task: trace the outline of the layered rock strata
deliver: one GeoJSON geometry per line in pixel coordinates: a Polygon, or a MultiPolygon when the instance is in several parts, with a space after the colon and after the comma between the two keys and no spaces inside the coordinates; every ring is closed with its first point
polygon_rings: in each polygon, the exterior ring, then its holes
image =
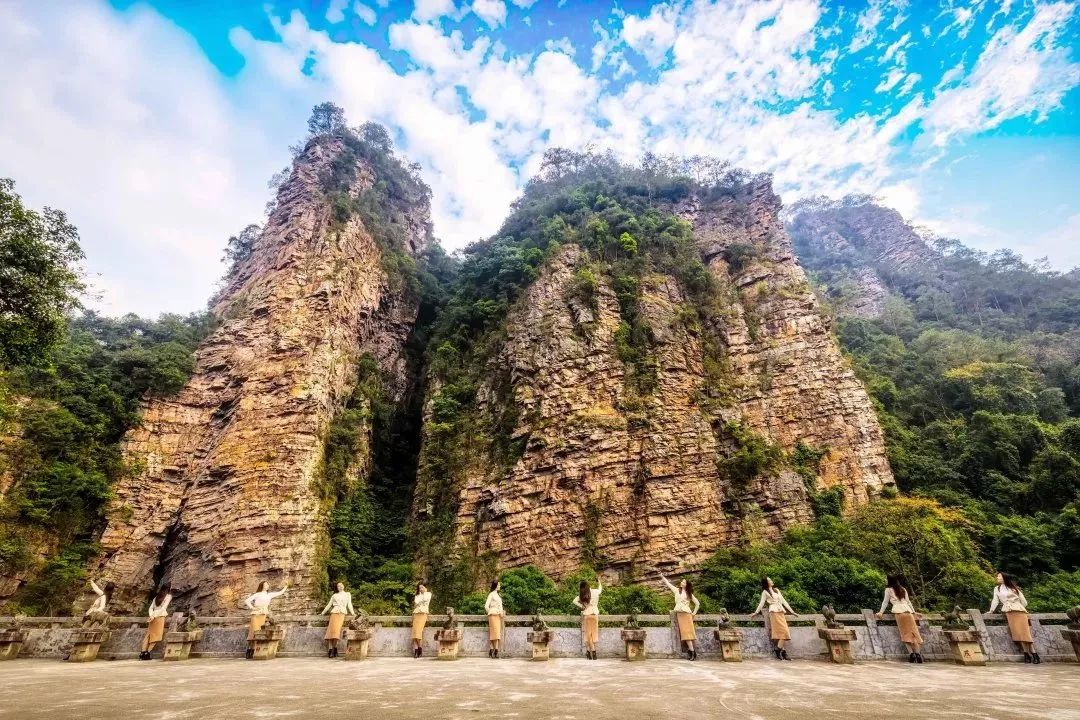
{"type": "MultiPolygon", "coordinates": [[[[171,584],[177,607],[205,614],[230,614],[261,579],[292,588],[274,604],[282,611],[308,609],[326,548],[327,499],[317,486],[327,426],[355,383],[357,357],[370,352],[383,368],[391,398],[405,392],[404,344],[417,315],[417,303],[389,281],[381,263],[382,251],[358,215],[337,223],[321,179],[343,152],[343,139],[323,135],[309,143],[278,193],[276,205],[250,256],[238,265],[213,308],[222,324],[197,350],[195,374],[177,396],[147,402],[140,426],[128,433],[123,450],[134,471],[116,486],[100,558],[90,575],[118,583],[112,607],[118,614],[138,611],[158,583],[171,584]]],[[[422,251],[430,233],[429,210],[425,199],[404,216],[405,253],[422,251]]],[[[369,165],[358,159],[349,194],[355,197],[378,181],[369,165]]]]}
{"type": "Polygon", "coordinates": [[[688,200],[667,209],[690,221],[701,256],[731,300],[722,316],[706,319],[705,328],[686,321],[689,299],[674,277],[658,274],[644,277],[638,305],[652,332],[658,380],[656,389],[644,397],[633,396],[626,383],[627,369],[615,351],[620,309],[612,288],[601,280],[593,309],[569,293],[575,269],[588,260],[580,246],[565,245],[546,264],[505,321],[505,339],[477,396],[480,414],[497,411],[500,404],[516,404],[519,418],[512,435],[525,449],[509,470],[483,457],[472,464],[457,490],[456,532],[461,547],[478,558],[492,558],[501,569],[531,563],[557,578],[575,571],[586,557],[607,572],[640,579],[692,570],[720,547],[753,538],[775,538],[789,526],[811,520],[810,491],[800,474],[780,467],[744,485],[732,481],[721,466],[738,446],[729,429],[735,422],[792,452],[800,442],[825,451],[813,489],[842,486],[848,505],[864,503],[893,481],[876,416],[866,392],[844,360],[794,254],[779,217],[780,202],[766,181],[756,184],[749,202],[688,200]],[[705,342],[719,342],[726,356],[723,388],[706,369],[705,342]],[[753,258],[731,267],[725,257],[734,244],[752,249],[753,258]],[[499,373],[509,374],[510,398],[495,385],[499,373]]]}

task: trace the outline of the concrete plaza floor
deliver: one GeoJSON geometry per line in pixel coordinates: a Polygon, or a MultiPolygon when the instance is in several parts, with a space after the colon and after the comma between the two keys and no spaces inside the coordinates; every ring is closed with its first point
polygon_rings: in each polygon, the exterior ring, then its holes
{"type": "Polygon", "coordinates": [[[966,668],[940,663],[917,665],[887,661],[840,667],[818,661],[721,663],[717,661],[652,660],[641,663],[610,660],[559,659],[540,664],[521,659],[463,659],[453,662],[388,657],[356,662],[319,658],[281,658],[267,663],[233,659],[198,659],[177,663],[103,660],[81,665],[52,660],[29,659],[0,663],[0,718],[136,718],[148,720],[275,718],[391,718],[553,718],[590,720],[652,718],[864,718],[1015,718],[1057,720],[1080,719],[1080,664],[1006,665],[966,668]]]}

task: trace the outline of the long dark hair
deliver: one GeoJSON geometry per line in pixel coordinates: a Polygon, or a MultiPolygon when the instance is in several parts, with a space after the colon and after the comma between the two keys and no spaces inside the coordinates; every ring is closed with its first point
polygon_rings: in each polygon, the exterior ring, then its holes
{"type": "Polygon", "coordinates": [[[587,605],[591,599],[591,590],[589,582],[583,579],[579,585],[579,600],[582,605],[587,605]]]}
{"type": "Polygon", "coordinates": [[[419,596],[421,593],[421,589],[424,585],[424,583],[422,582],[418,582],[416,588],[415,594],[414,597],[419,596]]]}
{"type": "Polygon", "coordinates": [[[269,591],[269,582],[265,580],[260,581],[257,587],[257,592],[269,591]]]}
{"type": "Polygon", "coordinates": [[[892,589],[898,599],[905,599],[908,593],[906,589],[903,585],[903,578],[898,575],[889,575],[887,578],[887,586],[892,589]]]}
{"type": "Polygon", "coordinates": [[[687,600],[692,601],[694,598],[692,581],[688,580],[685,580],[684,590],[687,600]]]}
{"type": "Polygon", "coordinates": [[[171,594],[171,589],[169,585],[164,585],[158,592],[155,596],[154,600],[154,604],[160,606],[165,600],[165,598],[171,594]]]}
{"type": "Polygon", "coordinates": [[[1011,574],[1002,572],[1001,574],[1003,583],[1006,587],[1016,592],[1020,592],[1020,587],[1015,576],[1011,574]]]}
{"type": "MultiPolygon", "coordinates": [[[[761,585],[762,589],[766,591],[770,591],[770,580],[768,576],[764,576],[761,581],[761,585]]],[[[774,587],[775,589],[775,584],[774,587]]]]}
{"type": "Polygon", "coordinates": [[[111,601],[111,597],[116,587],[115,581],[109,581],[105,583],[103,590],[107,602],[111,601]]]}
{"type": "Polygon", "coordinates": [[[494,579],[491,584],[490,589],[493,592],[497,590],[499,583],[499,579],[494,579]]]}

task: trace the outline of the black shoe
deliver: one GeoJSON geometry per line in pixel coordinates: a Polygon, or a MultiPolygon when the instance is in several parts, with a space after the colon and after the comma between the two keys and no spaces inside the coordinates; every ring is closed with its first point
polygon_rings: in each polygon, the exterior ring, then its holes
{"type": "Polygon", "coordinates": [[[252,659],[254,653],[253,649],[249,648],[247,650],[245,655],[246,659],[252,659]]]}
{"type": "Polygon", "coordinates": [[[1031,664],[1033,663],[1033,659],[1031,654],[1027,652],[1024,652],[1024,663],[1027,664],[1031,664]]]}
{"type": "Polygon", "coordinates": [[[916,657],[916,653],[910,651],[909,656],[909,663],[915,663],[917,662],[916,657]]]}
{"type": "Polygon", "coordinates": [[[781,657],[781,659],[786,661],[790,661],[790,657],[788,655],[785,648],[780,651],[781,657]]]}
{"type": "Polygon", "coordinates": [[[692,660],[696,661],[698,656],[696,649],[692,652],[692,660]]]}
{"type": "Polygon", "coordinates": [[[498,649],[494,649],[493,654],[494,659],[498,659],[499,657],[499,651],[498,649]]]}
{"type": "Polygon", "coordinates": [[[921,664],[925,661],[921,653],[915,653],[916,658],[916,662],[917,664],[921,664]]]}
{"type": "Polygon", "coordinates": [[[151,659],[151,655],[149,651],[142,651],[139,656],[140,660],[149,660],[151,659]]]}
{"type": "Polygon", "coordinates": [[[328,648],[327,651],[327,657],[329,658],[333,658],[334,654],[334,652],[333,648],[328,648]]]}
{"type": "Polygon", "coordinates": [[[488,655],[489,659],[493,659],[494,655],[494,649],[489,647],[488,655]]]}
{"type": "Polygon", "coordinates": [[[781,654],[781,650],[778,648],[774,648],[774,653],[775,657],[778,661],[782,659],[781,654]]]}
{"type": "Polygon", "coordinates": [[[1032,656],[1033,660],[1033,664],[1041,664],[1041,659],[1038,653],[1036,651],[1032,656]]]}

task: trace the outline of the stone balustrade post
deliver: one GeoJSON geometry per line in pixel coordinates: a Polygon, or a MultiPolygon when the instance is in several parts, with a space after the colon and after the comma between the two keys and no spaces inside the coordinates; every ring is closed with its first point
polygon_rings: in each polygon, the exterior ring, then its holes
{"type": "Polygon", "coordinates": [[[993,661],[995,657],[993,646],[983,615],[979,609],[967,609],[973,625],[980,639],[980,645],[987,661],[993,661]]]}
{"type": "Polygon", "coordinates": [[[862,613],[867,629],[867,635],[870,642],[870,650],[876,656],[884,658],[886,656],[884,643],[881,637],[877,619],[873,611],[869,609],[862,609],[862,613]]]}

